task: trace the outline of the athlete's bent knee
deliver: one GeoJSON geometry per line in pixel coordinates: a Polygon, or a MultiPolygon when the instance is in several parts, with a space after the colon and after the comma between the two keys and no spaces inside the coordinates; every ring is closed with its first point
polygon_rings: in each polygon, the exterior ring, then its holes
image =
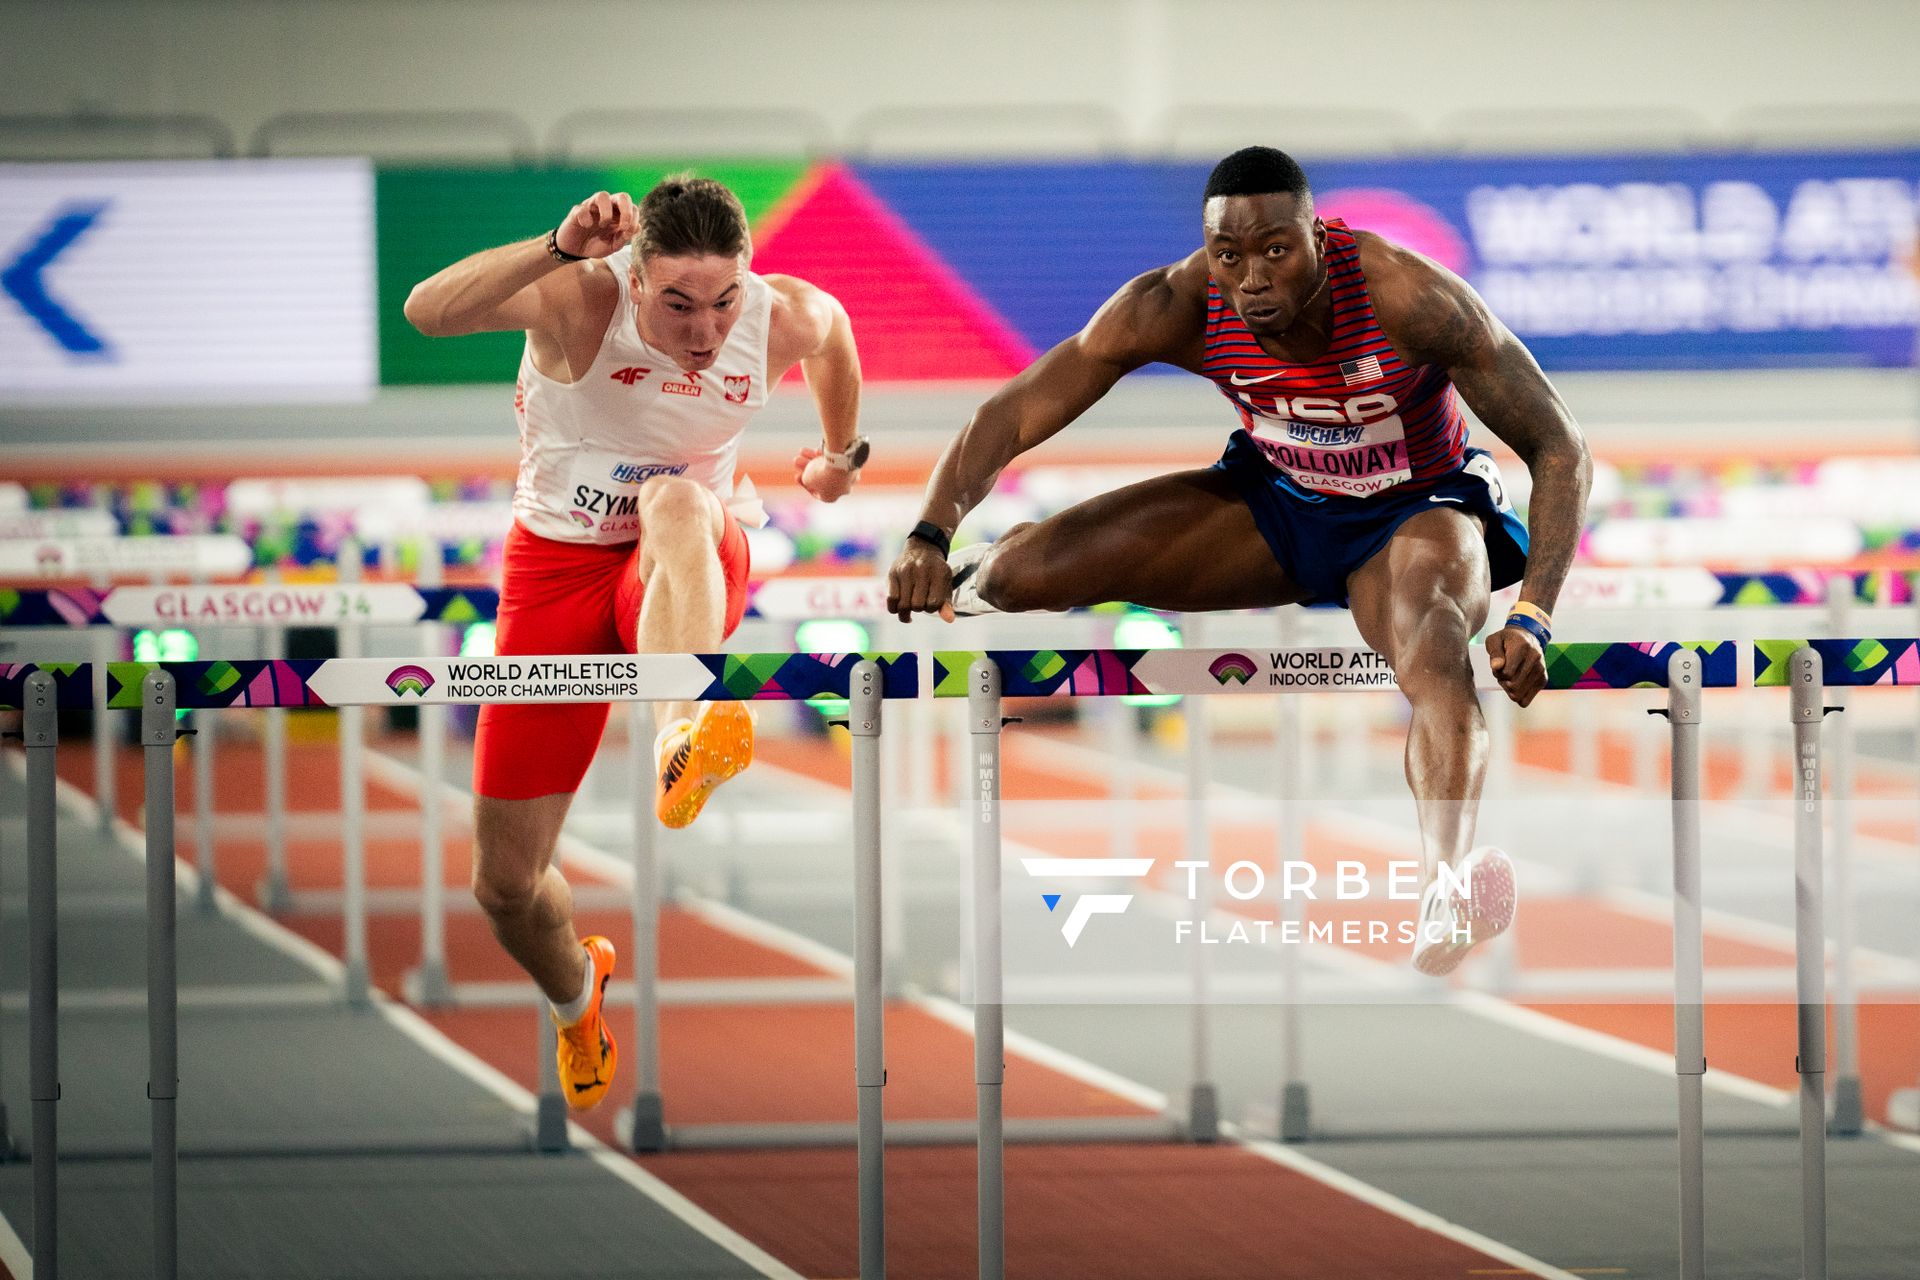
{"type": "Polygon", "coordinates": [[[1405,625],[1396,627],[1395,668],[1397,682],[1408,699],[1416,701],[1431,697],[1472,696],[1474,683],[1469,654],[1471,629],[1458,603],[1445,597],[1434,597],[1425,607],[1404,618],[1405,625]]]}
{"type": "Polygon", "coordinates": [[[642,487],[638,504],[640,516],[649,533],[656,525],[663,530],[704,529],[710,516],[710,496],[704,488],[694,481],[679,476],[663,476],[651,479],[642,487]]]}
{"type": "Polygon", "coordinates": [[[486,914],[495,918],[511,917],[524,914],[533,907],[538,895],[539,874],[527,867],[490,865],[484,858],[475,863],[471,884],[475,900],[486,914]]]}
{"type": "Polygon", "coordinates": [[[999,540],[992,555],[982,565],[979,591],[982,598],[996,609],[1006,612],[1061,609],[1070,606],[1071,602],[1059,599],[1054,585],[1048,581],[1047,558],[1033,537],[1024,536],[1034,525],[1017,526],[999,540]]]}

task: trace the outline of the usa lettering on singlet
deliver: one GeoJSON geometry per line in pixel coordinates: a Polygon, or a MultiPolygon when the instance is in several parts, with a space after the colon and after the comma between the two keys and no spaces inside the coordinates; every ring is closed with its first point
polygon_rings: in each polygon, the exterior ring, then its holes
{"type": "Polygon", "coordinates": [[[1326,265],[1333,315],[1332,336],[1325,355],[1303,364],[1282,364],[1266,353],[1210,280],[1203,372],[1235,406],[1243,427],[1269,463],[1302,488],[1319,493],[1364,498],[1404,484],[1417,488],[1459,469],[1465,460],[1466,426],[1458,397],[1445,371],[1437,366],[1408,367],[1393,350],[1373,311],[1354,234],[1339,219],[1328,219],[1326,265]]]}
{"type": "Polygon", "coordinates": [[[593,364],[573,383],[556,382],[534,367],[530,340],[523,354],[514,398],[522,451],[513,502],[515,519],[530,532],[556,541],[610,545],[635,541],[639,534],[638,500],[641,484],[657,475],[683,475],[711,489],[725,504],[735,501],[738,442],[747,422],[768,399],[767,354],[773,291],[762,277],[748,273],[739,297],[740,315],[710,369],[688,373],[639,336],[627,282],[631,248],[611,254],[605,262],[620,283],[619,298],[593,364]]]}

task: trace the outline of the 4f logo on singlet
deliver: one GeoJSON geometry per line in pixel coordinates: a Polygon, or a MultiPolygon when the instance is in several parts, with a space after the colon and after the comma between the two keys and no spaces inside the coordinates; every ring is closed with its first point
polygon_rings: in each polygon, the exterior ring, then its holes
{"type": "Polygon", "coordinates": [[[648,376],[651,372],[651,368],[630,366],[615,371],[609,375],[611,380],[618,381],[629,387],[634,386],[637,381],[648,376]]]}

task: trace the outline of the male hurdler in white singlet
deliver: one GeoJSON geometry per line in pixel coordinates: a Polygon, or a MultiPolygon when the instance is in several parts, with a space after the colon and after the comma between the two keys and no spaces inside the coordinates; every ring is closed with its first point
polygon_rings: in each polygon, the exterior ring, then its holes
{"type": "MultiPolygon", "coordinates": [[[[738,624],[745,609],[749,549],[741,526],[763,520],[750,484],[736,474],[739,436],[774,386],[795,364],[801,365],[824,427],[821,447],[799,450],[795,480],[824,502],[848,493],[868,452],[858,432],[859,362],[846,312],[835,299],[801,279],[752,274],[748,224],[738,199],[720,183],[681,175],[663,180],[635,206],[627,194],[596,193],[544,236],[472,255],[417,285],[406,303],[407,319],[429,337],[517,329],[527,332],[515,399],[522,448],[498,622],[498,652],[507,655],[713,651],[738,624]]],[[[501,943],[546,992],[561,1030],[558,1065],[569,1104],[584,1110],[604,1097],[617,1062],[600,1012],[615,953],[606,938],[578,939],[569,887],[551,860],[562,822],[606,724],[606,704],[483,706],[476,741],[474,891],[501,943]]],[[[692,822],[712,790],[751,761],[753,723],[739,703],[658,704],[656,812],[671,827],[692,822]]]]}

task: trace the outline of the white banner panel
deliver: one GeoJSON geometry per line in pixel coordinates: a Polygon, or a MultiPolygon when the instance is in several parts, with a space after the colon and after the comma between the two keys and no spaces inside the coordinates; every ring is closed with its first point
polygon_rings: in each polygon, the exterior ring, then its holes
{"type": "Polygon", "coordinates": [[[0,508],[0,540],[23,539],[64,539],[109,537],[118,535],[118,522],[111,513],[95,509],[51,510],[47,511],[8,511],[0,508]]]}
{"type": "Polygon", "coordinates": [[[418,621],[425,611],[424,601],[413,587],[401,584],[372,584],[352,586],[312,585],[263,585],[228,587],[122,587],[112,590],[101,603],[102,611],[110,621],[121,626],[262,625],[297,626],[403,623],[418,621]]]}
{"type": "Polygon", "coordinates": [[[337,477],[237,478],[227,486],[225,497],[227,513],[236,517],[355,512],[368,508],[394,508],[410,511],[426,507],[431,500],[431,487],[418,476],[341,476],[337,477]]]}
{"type": "Polygon", "coordinates": [[[252,551],[242,539],[231,535],[159,536],[0,540],[0,578],[77,578],[102,574],[112,578],[139,578],[162,574],[232,577],[246,572],[252,565],[252,551]]]}
{"type": "Polygon", "coordinates": [[[751,598],[751,605],[763,618],[798,621],[820,619],[879,620],[890,616],[886,607],[887,583],[884,578],[813,578],[796,576],[770,579],[760,585],[751,598]]]}
{"type": "Polygon", "coordinates": [[[87,164],[0,165],[0,402],[352,399],[368,396],[377,381],[373,169],[364,159],[87,164]]]}
{"type": "Polygon", "coordinates": [[[683,654],[646,654],[631,656],[556,656],[406,659],[332,659],[324,663],[307,681],[313,692],[330,705],[397,705],[407,703],[525,703],[696,700],[713,684],[713,673],[695,656],[683,654]]]}

